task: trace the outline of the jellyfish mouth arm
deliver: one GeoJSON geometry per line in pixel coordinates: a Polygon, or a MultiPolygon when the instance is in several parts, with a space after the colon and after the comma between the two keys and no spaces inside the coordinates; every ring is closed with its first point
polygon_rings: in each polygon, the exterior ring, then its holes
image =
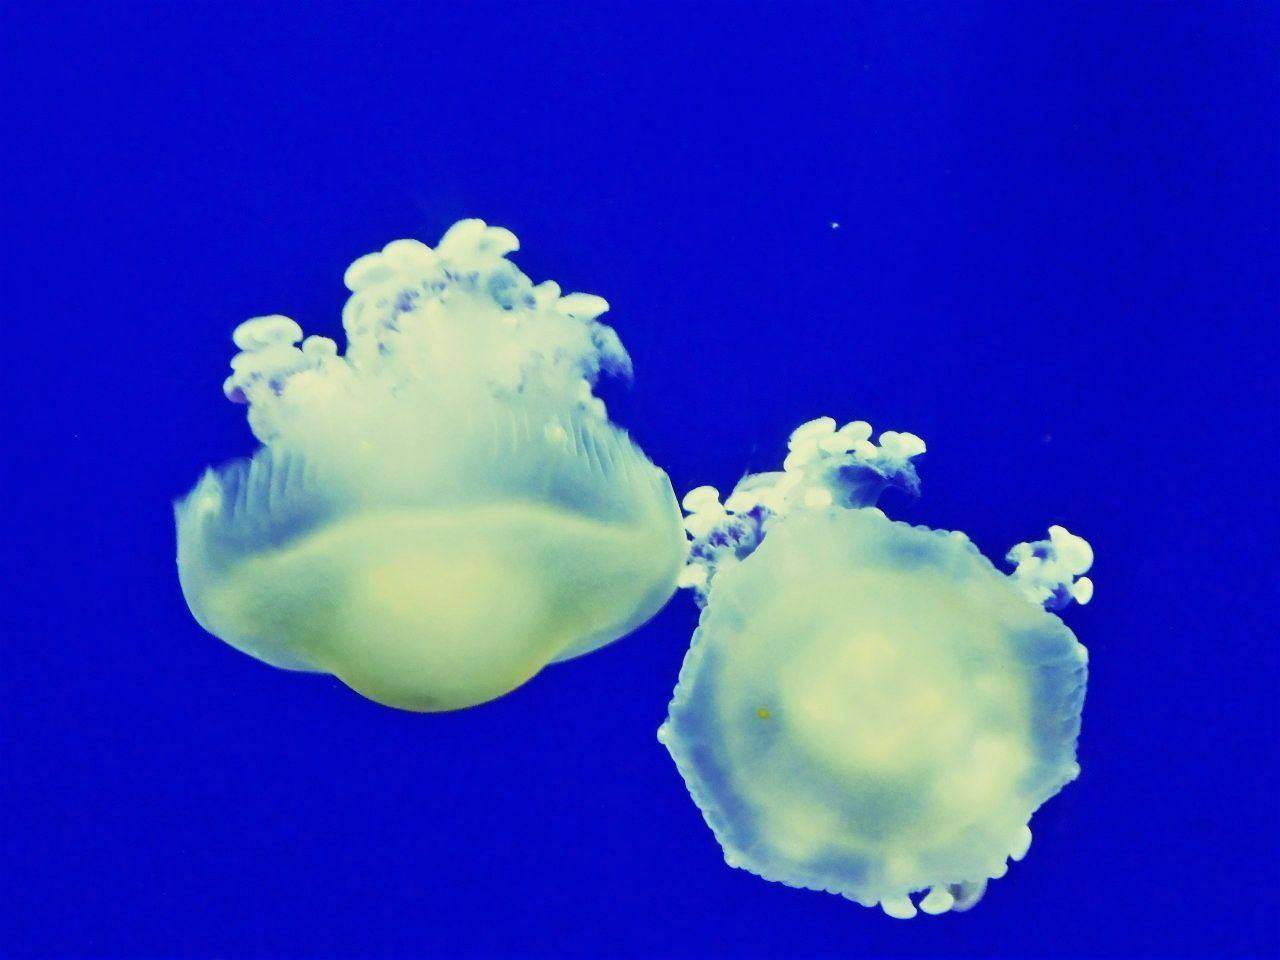
{"type": "Polygon", "coordinates": [[[926,450],[925,442],[912,433],[883,431],[873,443],[871,424],[855,420],[837,428],[835,419],[825,416],[800,425],[790,436],[782,471],[746,475],[722,503],[717,488],[703,485],[689,492],[682,502],[689,541],[689,558],[678,585],[693,590],[698,605],[705,605],[712,580],[720,567],[743,560],[755,550],[772,525],[794,511],[836,505],[850,509],[874,507],[883,491],[894,487],[914,496],[919,493],[919,480],[912,460],[926,450]]]}
{"type": "Polygon", "coordinates": [[[1049,526],[1049,539],[1018,543],[1008,553],[1005,560],[1015,568],[1009,576],[1029,599],[1049,610],[1061,610],[1074,602],[1085,605],[1093,598],[1094,582],[1084,574],[1092,567],[1094,551],[1085,539],[1069,532],[1064,526],[1049,526]]]}
{"type": "Polygon", "coordinates": [[[253,318],[242,323],[234,331],[233,340],[239,352],[231,360],[232,373],[223,384],[223,392],[230,401],[248,406],[249,421],[254,434],[264,443],[270,443],[287,427],[291,404],[285,400],[286,386],[295,394],[298,380],[334,387],[351,374],[332,339],[319,336],[304,337],[301,327],[291,318],[279,314],[253,318]]]}
{"type": "Polygon", "coordinates": [[[372,402],[376,396],[396,396],[423,384],[435,397],[472,388],[496,395],[544,394],[604,416],[604,406],[592,391],[601,374],[631,379],[632,362],[616,332],[598,319],[610,308],[606,299],[586,293],[564,293],[554,280],[535,284],[506,257],[519,247],[514,234],[474,219],[456,223],[434,248],[414,240],[398,240],[353,262],[343,278],[351,294],[342,312],[346,349],[326,337],[306,336],[297,322],[280,314],[249,319],[232,336],[238,350],[223,390],[233,402],[248,404],[251,429],[264,444],[286,440],[314,419],[316,409],[372,402]]]}

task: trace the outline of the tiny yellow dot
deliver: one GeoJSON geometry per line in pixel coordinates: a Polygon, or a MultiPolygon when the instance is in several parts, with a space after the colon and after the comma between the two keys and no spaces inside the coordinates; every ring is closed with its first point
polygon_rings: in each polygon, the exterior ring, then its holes
{"type": "Polygon", "coordinates": [[[761,719],[768,719],[770,715],[770,711],[766,708],[762,707],[757,710],[757,716],[761,719]]]}

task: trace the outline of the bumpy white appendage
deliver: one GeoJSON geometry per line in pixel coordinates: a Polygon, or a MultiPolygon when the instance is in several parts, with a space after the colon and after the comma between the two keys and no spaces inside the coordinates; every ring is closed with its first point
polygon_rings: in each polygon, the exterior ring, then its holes
{"type": "Polygon", "coordinates": [[[1082,575],[1091,568],[1094,554],[1089,543],[1081,537],[1072,534],[1061,526],[1049,526],[1049,540],[1019,543],[1010,550],[1005,559],[1016,567],[1010,576],[1029,598],[1051,610],[1061,610],[1074,601],[1082,605],[1090,601],[1094,592],[1094,585],[1091,579],[1082,575]]]}
{"type": "Polygon", "coordinates": [[[824,416],[805,423],[791,433],[782,471],[749,475],[742,479],[722,505],[717,488],[702,485],[684,496],[685,523],[691,542],[689,561],[681,575],[680,586],[694,590],[698,604],[705,604],[712,579],[722,566],[741,561],[757,547],[771,523],[798,508],[874,506],[883,490],[893,486],[915,495],[920,485],[912,460],[926,450],[924,441],[912,433],[882,431],[878,444],[871,442],[872,428],[866,421],[852,421],[837,429],[835,419],[824,416]]]}
{"type": "Polygon", "coordinates": [[[563,294],[552,280],[536,285],[505,257],[519,246],[512,232],[473,219],[461,221],[448,231],[435,249],[415,240],[400,240],[355,261],[343,277],[352,294],[342,314],[348,343],[346,354],[340,356],[332,339],[302,336],[301,327],[285,316],[249,319],[233,336],[240,352],[232,361],[233,373],[223,387],[230,400],[250,404],[250,425],[262,443],[287,442],[329,419],[327,413],[429,383],[433,393],[465,400],[469,397],[524,395],[540,397],[557,406],[573,403],[603,415],[604,407],[591,390],[601,372],[630,377],[631,361],[615,332],[596,319],[609,308],[604,298],[582,293],[563,294]]]}

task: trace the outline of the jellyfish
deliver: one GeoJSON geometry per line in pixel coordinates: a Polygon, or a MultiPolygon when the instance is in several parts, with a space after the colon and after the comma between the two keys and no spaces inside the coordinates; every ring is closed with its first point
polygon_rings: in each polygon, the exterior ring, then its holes
{"type": "Polygon", "coordinates": [[[254,318],[238,326],[226,397],[247,406],[249,425],[262,445],[253,456],[207,472],[175,506],[178,574],[185,599],[200,626],[245,653],[282,669],[329,673],[373,701],[418,712],[451,710],[491,700],[523,684],[549,663],[586,654],[631,632],[662,608],[673,592],[688,549],[679,508],[667,476],[611,421],[592,388],[601,374],[630,378],[632,362],[614,330],[597,319],[609,306],[599,296],[562,292],[555,282],[532,283],[506,256],[519,247],[514,234],[473,219],[455,224],[435,247],[404,239],[355,261],[346,272],[345,355],[330,338],[303,335],[298,324],[283,315],[254,318]]]}
{"type": "Polygon", "coordinates": [[[874,443],[869,424],[820,418],[793,432],[782,471],[746,476],[722,504],[715,488],[699,487],[683,498],[691,549],[681,580],[704,608],[659,734],[730,865],[794,887],[832,892],[897,918],[967,909],[1029,849],[1031,814],[1077,775],[1076,747],[1086,683],[1087,652],[1053,611],[1092,596],[1090,546],[1061,526],[1051,527],[1048,539],[1013,547],[1011,575],[1000,573],[964,534],[893,522],[874,504],[887,488],[918,492],[914,460],[926,447],[916,435],[885,430],[874,443]]]}

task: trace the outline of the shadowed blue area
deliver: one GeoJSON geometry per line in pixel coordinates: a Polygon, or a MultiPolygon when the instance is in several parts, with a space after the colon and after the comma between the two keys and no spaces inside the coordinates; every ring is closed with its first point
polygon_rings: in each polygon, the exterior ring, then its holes
{"type": "Polygon", "coordinates": [[[0,957],[1262,957],[1278,953],[1274,769],[1277,738],[1275,364],[1280,296],[1280,19],[1273,4],[602,4],[592,13],[534,4],[30,4],[0,13],[6,296],[4,619],[0,676],[0,957]],[[346,265],[398,236],[433,241],[464,215],[512,228],[526,247],[513,258],[529,276],[603,295],[636,367],[635,388],[605,387],[609,408],[682,491],[776,466],[794,425],[823,414],[917,433],[928,442],[919,501],[888,492],[885,509],[908,522],[965,529],[989,557],[1060,522],[1094,544],[1097,598],[1066,618],[1092,654],[1077,781],[1037,815],[1032,851],[970,914],[905,922],[729,869],[655,735],[698,613],[682,596],[636,635],[482,708],[431,718],[363,702],[333,679],[274,671],[200,632],[176,585],[171,505],[205,467],[252,451],[243,409],[222,398],[233,326],[248,316],[284,312],[315,333],[336,335],[346,265]]]}

